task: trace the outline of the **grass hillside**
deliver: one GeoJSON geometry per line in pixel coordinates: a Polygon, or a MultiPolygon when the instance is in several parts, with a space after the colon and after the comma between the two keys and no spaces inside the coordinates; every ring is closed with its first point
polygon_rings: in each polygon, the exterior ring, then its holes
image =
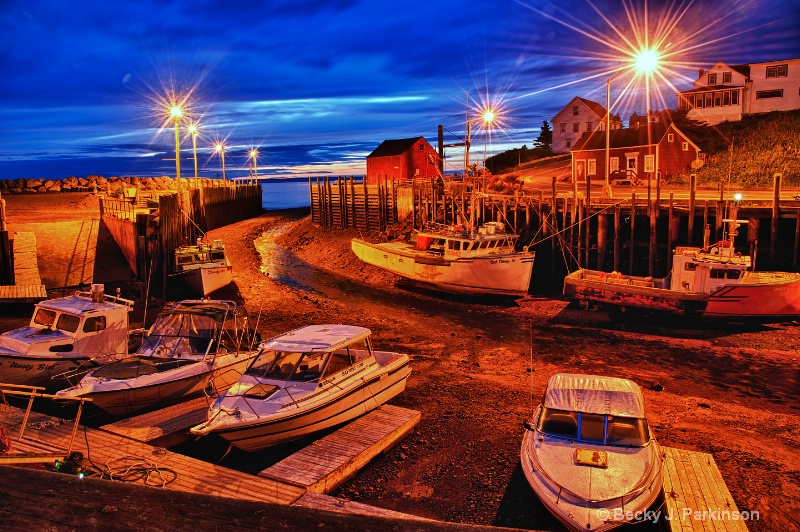
{"type": "MultiPolygon", "coordinates": [[[[740,121],[726,122],[713,126],[694,126],[676,123],[677,127],[696,143],[706,155],[706,165],[696,172],[698,185],[717,186],[724,180],[727,186],[745,188],[771,188],[773,184],[773,175],[778,172],[782,173],[782,187],[800,188],[800,110],[785,112],[775,112],[749,116],[740,121]]],[[[671,183],[687,183],[691,170],[668,178],[671,183]]]]}

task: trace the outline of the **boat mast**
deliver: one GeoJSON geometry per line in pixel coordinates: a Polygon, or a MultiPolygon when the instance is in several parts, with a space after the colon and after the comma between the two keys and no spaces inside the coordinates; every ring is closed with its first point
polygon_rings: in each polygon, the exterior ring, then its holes
{"type": "MultiPolygon", "coordinates": [[[[466,107],[465,111],[466,127],[465,154],[464,179],[464,184],[466,187],[466,181],[469,169],[469,154],[471,138],[471,121],[469,118],[469,104],[468,89],[466,92],[466,107]]],[[[466,227],[471,235],[474,231],[474,226],[473,222],[475,210],[475,194],[476,176],[473,175],[471,191],[470,192],[470,213],[466,220],[466,227]]]]}

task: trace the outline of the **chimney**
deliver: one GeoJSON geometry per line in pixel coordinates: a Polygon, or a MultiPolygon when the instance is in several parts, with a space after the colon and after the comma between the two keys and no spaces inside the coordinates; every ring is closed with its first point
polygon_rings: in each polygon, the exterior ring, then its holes
{"type": "Polygon", "coordinates": [[[91,284],[91,298],[92,302],[99,303],[104,302],[104,284],[91,284]]]}
{"type": "Polygon", "coordinates": [[[700,68],[699,71],[699,76],[697,77],[702,77],[704,73],[705,72],[703,68],[700,68]]]}

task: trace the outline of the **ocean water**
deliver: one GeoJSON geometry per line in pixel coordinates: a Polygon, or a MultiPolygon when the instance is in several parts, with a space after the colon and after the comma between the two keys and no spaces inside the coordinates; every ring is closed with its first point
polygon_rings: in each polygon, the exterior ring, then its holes
{"type": "Polygon", "coordinates": [[[273,179],[261,181],[262,191],[262,206],[268,210],[275,210],[305,207],[310,207],[310,198],[309,185],[307,180],[297,181],[293,180],[273,179]]]}

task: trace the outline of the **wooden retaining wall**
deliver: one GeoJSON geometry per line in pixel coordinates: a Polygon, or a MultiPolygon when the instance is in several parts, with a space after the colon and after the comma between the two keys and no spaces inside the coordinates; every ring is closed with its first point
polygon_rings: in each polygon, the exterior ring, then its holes
{"type": "Polygon", "coordinates": [[[158,195],[158,209],[137,206],[134,201],[100,197],[101,218],[119,246],[132,270],[139,280],[158,282],[163,292],[166,282],[166,276],[174,271],[173,256],[175,249],[182,245],[192,244],[205,233],[216,228],[260,215],[263,211],[261,186],[257,184],[249,184],[223,187],[212,187],[183,190],[179,193],[164,194],[158,195]]]}
{"type": "Polygon", "coordinates": [[[391,181],[385,180],[377,184],[356,183],[353,176],[341,176],[337,178],[313,178],[309,180],[312,222],[320,226],[385,231],[388,225],[396,222],[398,218],[397,197],[397,190],[391,181]]]}

